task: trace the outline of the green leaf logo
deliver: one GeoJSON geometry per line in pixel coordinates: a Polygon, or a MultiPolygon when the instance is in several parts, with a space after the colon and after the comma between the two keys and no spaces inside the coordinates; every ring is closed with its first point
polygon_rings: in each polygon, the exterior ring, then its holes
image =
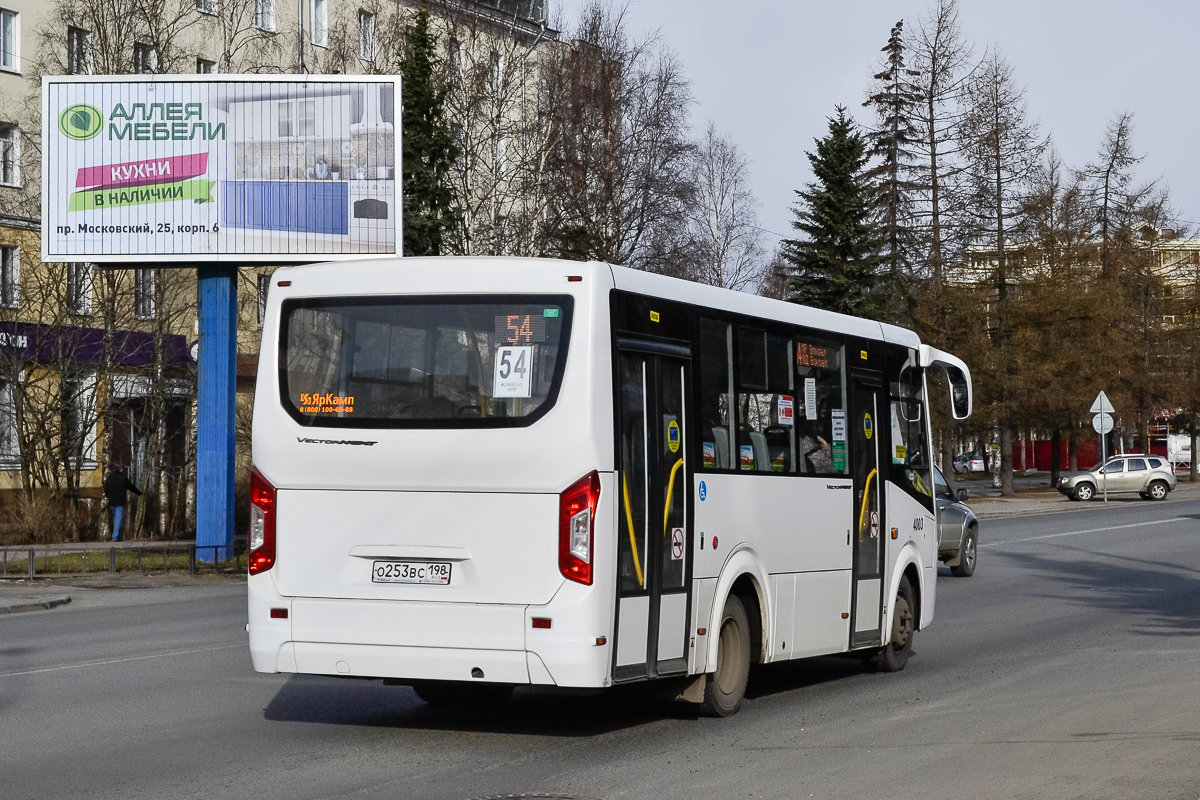
{"type": "Polygon", "coordinates": [[[58,123],[60,131],[68,138],[79,141],[91,139],[100,133],[103,125],[103,116],[99,110],[92,106],[85,104],[77,104],[68,107],[59,116],[58,123]]]}

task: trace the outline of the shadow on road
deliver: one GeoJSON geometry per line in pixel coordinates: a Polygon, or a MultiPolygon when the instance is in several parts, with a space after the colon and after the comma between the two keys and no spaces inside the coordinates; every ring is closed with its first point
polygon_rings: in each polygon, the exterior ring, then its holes
{"type": "MultiPolygon", "coordinates": [[[[459,709],[428,705],[419,699],[409,687],[385,686],[382,681],[313,676],[293,676],[266,707],[263,717],[271,721],[523,735],[589,737],[650,724],[666,719],[698,719],[693,706],[664,699],[665,690],[681,684],[661,682],[620,686],[592,693],[537,687],[519,687],[507,703],[496,709],[477,708],[459,709]]],[[[763,665],[752,670],[746,697],[761,698],[863,674],[864,666],[857,658],[827,657],[763,665]]]]}
{"type": "Polygon", "coordinates": [[[863,661],[854,656],[830,656],[787,661],[758,666],[753,669],[747,691],[747,698],[760,698],[828,683],[863,674],[866,670],[863,661]]]}
{"type": "Polygon", "coordinates": [[[1028,553],[994,552],[989,557],[1007,559],[1013,564],[1051,579],[1064,588],[1063,592],[1045,596],[1057,601],[1111,611],[1120,616],[1134,616],[1140,620],[1134,632],[1147,636],[1200,636],[1200,570],[1184,565],[1123,556],[1119,559],[1105,559],[1082,547],[1061,547],[1080,556],[1069,561],[1028,553]]]}
{"type": "Polygon", "coordinates": [[[535,687],[519,687],[502,707],[458,709],[424,704],[409,687],[385,686],[382,681],[296,675],[280,690],[265,710],[265,718],[270,721],[311,723],[546,736],[589,737],[647,724],[663,719],[685,719],[696,716],[689,706],[667,702],[656,696],[648,685],[623,686],[589,694],[535,687]]]}

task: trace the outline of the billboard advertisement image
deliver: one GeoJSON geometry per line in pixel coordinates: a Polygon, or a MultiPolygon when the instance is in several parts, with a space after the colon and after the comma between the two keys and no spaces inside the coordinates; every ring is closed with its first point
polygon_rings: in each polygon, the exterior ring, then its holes
{"type": "Polygon", "coordinates": [[[224,76],[138,75],[45,77],[43,83],[42,259],[48,261],[145,262],[294,262],[397,253],[400,231],[399,78],[372,76],[224,76]]]}

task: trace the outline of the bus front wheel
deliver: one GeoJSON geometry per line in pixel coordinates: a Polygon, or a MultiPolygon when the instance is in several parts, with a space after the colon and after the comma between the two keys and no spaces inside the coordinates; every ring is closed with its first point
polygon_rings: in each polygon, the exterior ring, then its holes
{"type": "Polygon", "coordinates": [[[908,578],[902,578],[899,584],[893,616],[890,642],[879,650],[875,660],[878,668],[886,672],[899,672],[905,667],[911,653],[912,641],[915,630],[915,597],[908,578]]]}
{"type": "Polygon", "coordinates": [[[750,639],[748,618],[743,604],[738,597],[731,595],[726,600],[718,633],[717,668],[706,677],[702,710],[706,715],[721,717],[729,716],[737,712],[743,700],[748,680],[750,661],[750,639]]]}

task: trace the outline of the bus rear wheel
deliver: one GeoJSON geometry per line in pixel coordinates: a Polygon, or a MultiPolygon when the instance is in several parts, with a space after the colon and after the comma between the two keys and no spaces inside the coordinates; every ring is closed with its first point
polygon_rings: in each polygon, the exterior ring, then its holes
{"type": "Polygon", "coordinates": [[[717,663],[715,671],[707,675],[701,709],[705,715],[720,717],[730,716],[738,711],[743,700],[748,680],[750,661],[750,640],[748,619],[744,606],[738,597],[731,595],[726,600],[718,633],[717,663]]]}

